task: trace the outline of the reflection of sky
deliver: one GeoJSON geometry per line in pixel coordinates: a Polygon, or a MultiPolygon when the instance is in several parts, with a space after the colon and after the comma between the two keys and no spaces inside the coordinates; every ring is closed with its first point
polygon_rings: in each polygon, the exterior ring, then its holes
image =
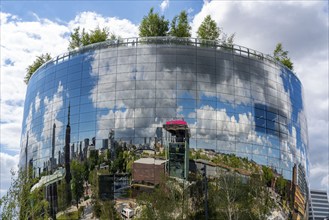
{"type": "Polygon", "coordinates": [[[296,123],[293,125],[289,126],[290,131],[295,139],[294,144],[297,149],[296,155],[301,158],[301,161],[305,168],[309,169],[306,159],[307,149],[307,132],[303,132],[304,134],[302,137],[302,130],[306,131],[307,127],[306,126],[305,114],[303,104],[302,90],[300,81],[287,69],[281,68],[280,77],[282,80],[284,88],[284,91],[288,94],[293,107],[291,114],[291,120],[296,123]]]}
{"type": "MultiPolygon", "coordinates": [[[[181,48],[174,50],[170,46],[161,48],[145,47],[141,45],[139,49],[128,47],[110,48],[78,55],[67,62],[48,68],[46,73],[40,72],[32,78],[27,95],[23,133],[29,130],[29,143],[33,148],[37,155],[49,155],[52,135],[52,125],[56,122],[56,151],[63,149],[68,105],[71,105],[71,141],[76,143],[85,139],[96,137],[96,146],[101,147],[102,139],[107,139],[110,128],[115,130],[115,138],[139,143],[146,138],[154,138],[156,128],[161,127],[166,121],[178,118],[187,121],[191,130],[190,147],[207,148],[226,153],[235,153],[241,156],[245,156],[261,164],[269,164],[278,168],[291,170],[292,164],[305,159],[305,151],[303,146],[307,146],[307,137],[305,117],[301,100],[301,87],[295,76],[283,69],[279,70],[271,64],[267,65],[261,62],[217,51],[218,55],[214,58],[214,51],[181,48]],[[298,160],[291,156],[296,155],[298,160]],[[43,79],[40,75],[46,75],[43,79]]],[[[26,135],[21,145],[24,146],[26,135]]]]}

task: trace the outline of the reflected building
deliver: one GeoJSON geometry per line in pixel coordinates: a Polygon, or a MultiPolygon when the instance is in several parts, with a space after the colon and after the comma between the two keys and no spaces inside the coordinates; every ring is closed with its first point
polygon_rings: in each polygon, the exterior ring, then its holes
{"type": "Polygon", "coordinates": [[[166,147],[168,153],[167,157],[168,161],[168,170],[169,176],[175,177],[186,180],[188,179],[189,167],[189,144],[190,132],[187,123],[183,120],[174,120],[166,122],[163,127],[166,132],[164,139],[166,140],[166,147]]]}
{"type": "Polygon", "coordinates": [[[125,149],[134,146],[139,147],[160,148],[163,144],[161,127],[168,121],[185,118],[190,132],[189,149],[201,149],[220,154],[231,154],[245,158],[258,164],[268,166],[292,182],[293,168],[296,163],[300,174],[300,189],[303,195],[307,195],[308,187],[308,137],[302,85],[297,75],[270,57],[256,51],[235,45],[230,50],[214,43],[202,44],[196,39],[165,38],[142,38],[124,39],[119,42],[106,42],[93,45],[55,57],[36,71],[31,78],[28,85],[25,102],[21,142],[20,166],[32,159],[34,167],[40,167],[43,171],[51,158],[56,157],[53,152],[63,151],[65,145],[65,153],[57,156],[58,163],[67,166],[67,157],[70,153],[70,146],[76,142],[76,157],[82,160],[86,157],[89,146],[93,146],[97,150],[108,146],[113,159],[115,145],[122,145],[125,149]],[[70,138],[66,138],[65,125],[70,125],[70,138]],[[56,123],[56,140],[53,146],[53,127],[56,123]]]}

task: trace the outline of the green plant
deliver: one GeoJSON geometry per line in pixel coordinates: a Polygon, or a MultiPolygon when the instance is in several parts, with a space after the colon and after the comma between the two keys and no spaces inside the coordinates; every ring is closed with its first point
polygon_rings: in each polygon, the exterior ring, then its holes
{"type": "Polygon", "coordinates": [[[51,60],[51,57],[49,53],[47,53],[36,57],[36,60],[30,65],[26,68],[26,74],[24,78],[24,82],[27,84],[32,76],[39,67],[40,67],[45,63],[50,60],[51,60]]]}
{"type": "Polygon", "coordinates": [[[38,219],[43,218],[47,219],[49,216],[49,205],[48,201],[44,197],[44,192],[43,188],[39,188],[31,192],[31,189],[37,180],[32,177],[32,170],[30,167],[28,170],[22,169],[16,172],[12,171],[12,182],[10,187],[7,192],[0,200],[0,207],[2,210],[1,219],[38,219]]]}
{"type": "Polygon", "coordinates": [[[162,16],[160,17],[158,13],[154,13],[154,9],[152,8],[151,8],[147,16],[144,16],[141,23],[139,27],[139,36],[142,37],[161,36],[166,36],[169,29],[168,24],[169,26],[169,21],[167,20],[165,20],[164,16],[162,16]]]}
{"type": "Polygon", "coordinates": [[[83,196],[84,190],[84,185],[83,166],[78,161],[74,160],[72,161],[71,162],[71,167],[72,179],[71,181],[73,198],[76,200],[77,204],[76,203],[78,209],[79,199],[83,196]]]}
{"type": "Polygon", "coordinates": [[[58,220],[75,220],[79,219],[78,211],[72,211],[74,212],[65,213],[61,215],[56,219],[58,220]]]}
{"type": "Polygon", "coordinates": [[[219,36],[220,36],[221,32],[215,21],[212,19],[210,15],[207,15],[203,21],[198,29],[197,34],[198,38],[205,40],[218,40],[219,36]]]}
{"type": "Polygon", "coordinates": [[[272,169],[266,166],[262,166],[263,175],[266,185],[270,187],[272,182],[272,180],[274,177],[274,175],[272,169]]]}
{"type": "Polygon", "coordinates": [[[83,46],[105,41],[109,39],[110,40],[117,40],[121,39],[120,36],[116,36],[116,35],[109,32],[107,28],[103,28],[101,29],[98,27],[88,33],[89,32],[86,32],[84,28],[80,32],[80,27],[76,27],[73,31],[70,36],[69,45],[68,50],[73,50],[83,46]]]}
{"type": "Polygon", "coordinates": [[[278,43],[276,46],[275,51],[274,49],[273,55],[276,60],[280,62],[289,69],[292,70],[293,70],[293,63],[288,56],[288,51],[283,50],[283,47],[281,43],[278,43]]]}
{"type": "Polygon", "coordinates": [[[191,27],[188,22],[187,15],[186,11],[182,11],[179,15],[174,17],[171,23],[170,35],[172,36],[179,37],[190,37],[191,35],[190,33],[191,27]]]}

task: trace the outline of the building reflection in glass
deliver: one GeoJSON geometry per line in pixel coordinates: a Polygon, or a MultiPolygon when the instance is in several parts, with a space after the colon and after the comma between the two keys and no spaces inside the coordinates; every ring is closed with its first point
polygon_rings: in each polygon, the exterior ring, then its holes
{"type": "Polygon", "coordinates": [[[60,166],[64,167],[68,156],[72,159],[85,160],[97,152],[109,151],[110,161],[115,159],[117,146],[127,149],[159,149],[164,146],[161,126],[170,120],[183,119],[188,125],[190,132],[189,148],[193,151],[203,153],[214,159],[213,154],[232,154],[256,163],[269,166],[286,179],[292,180],[294,164],[304,168],[304,178],[307,183],[309,165],[307,160],[308,148],[307,126],[302,94],[302,86],[295,74],[278,64],[258,57],[249,57],[228,50],[202,47],[193,45],[165,44],[127,44],[112,46],[102,45],[93,49],[83,50],[76,53],[64,55],[40,69],[33,75],[28,86],[25,103],[22,136],[22,142],[20,166],[31,160],[37,176],[42,172],[49,172],[53,167],[60,166]],[[70,142],[67,147],[65,141],[66,126],[70,120],[70,142]]]}

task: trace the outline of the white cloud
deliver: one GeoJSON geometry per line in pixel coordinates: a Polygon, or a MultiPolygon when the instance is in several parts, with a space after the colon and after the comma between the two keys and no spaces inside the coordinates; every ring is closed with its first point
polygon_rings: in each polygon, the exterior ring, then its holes
{"type": "MultiPolygon", "coordinates": [[[[45,110],[43,118],[43,124],[44,126],[42,131],[42,135],[45,140],[50,138],[52,134],[52,130],[51,129],[53,125],[53,123],[55,123],[57,127],[61,128],[63,124],[61,121],[57,120],[57,115],[60,109],[62,108],[63,104],[63,86],[60,82],[57,88],[57,92],[52,96],[54,97],[45,97],[44,102],[45,107],[44,108],[45,110]]],[[[60,132],[60,131],[61,130],[57,131],[60,132]]]]}
{"type": "Polygon", "coordinates": [[[19,155],[17,154],[13,156],[5,153],[0,152],[0,177],[1,181],[0,190],[0,197],[2,197],[6,192],[10,185],[12,176],[11,174],[11,170],[16,171],[18,170],[18,166],[17,166],[19,158],[19,155]]]}
{"type": "Polygon", "coordinates": [[[12,150],[17,152],[20,146],[20,137],[23,113],[23,108],[26,86],[23,81],[26,67],[32,63],[36,56],[49,52],[53,55],[57,55],[65,51],[68,45],[67,40],[63,37],[65,33],[68,33],[69,29],[63,25],[51,21],[47,19],[40,19],[36,21],[31,21],[27,22],[22,20],[16,16],[8,13],[1,13],[1,99],[1,127],[1,132],[2,136],[1,143],[5,149],[12,150]],[[15,65],[5,65],[5,59],[10,59],[15,65]]]}
{"type": "MultiPolygon", "coordinates": [[[[78,14],[73,20],[66,23],[57,20],[53,21],[40,17],[34,13],[32,14],[35,20],[31,21],[25,21],[13,14],[1,12],[1,83],[0,87],[1,91],[1,150],[11,151],[17,153],[19,152],[22,121],[26,86],[23,81],[26,67],[32,63],[35,57],[43,53],[51,53],[52,56],[56,56],[66,51],[68,46],[68,35],[73,28],[79,26],[84,27],[88,30],[97,27],[109,27],[110,31],[122,37],[133,37],[138,36],[138,27],[128,20],[114,17],[105,17],[99,14],[92,12],[83,12],[78,14]],[[13,65],[6,65],[6,60],[10,60],[13,65]]],[[[10,179],[6,180],[4,178],[9,176],[9,170],[5,169],[10,167],[3,164],[8,162],[18,164],[18,156],[13,157],[1,152],[1,192],[4,192],[8,186],[10,179]]],[[[32,115],[32,107],[38,112],[40,104],[44,100],[45,104],[58,100],[57,104],[63,104],[58,97],[49,97],[43,100],[37,93],[34,104],[30,109],[32,115]]],[[[35,141],[35,135],[30,132],[29,137],[30,141],[35,141]]],[[[49,136],[45,130],[43,135],[49,136]]],[[[57,116],[55,111],[53,117],[57,116]]]]}
{"type": "Polygon", "coordinates": [[[168,8],[170,3],[169,0],[163,0],[161,4],[160,5],[161,11],[163,12],[168,8]]]}
{"type": "Polygon", "coordinates": [[[192,28],[192,36],[196,36],[195,32],[205,17],[209,14],[227,34],[236,33],[236,39],[234,43],[260,51],[266,54],[271,54],[275,46],[278,42],[282,42],[285,49],[289,51],[289,55],[294,63],[295,71],[303,84],[305,97],[304,102],[306,109],[309,131],[310,163],[317,163],[327,171],[322,173],[322,177],[315,178],[313,174],[314,169],[311,169],[311,176],[310,181],[313,188],[321,188],[321,182],[326,183],[325,177],[329,170],[328,159],[328,118],[329,112],[328,71],[328,6],[326,2],[316,1],[272,1],[268,2],[242,1],[229,2],[225,1],[205,1],[200,13],[196,13],[191,24],[192,28]]]}
{"type": "Polygon", "coordinates": [[[41,101],[39,96],[39,92],[38,92],[36,97],[35,100],[35,111],[36,113],[39,109],[40,105],[40,101],[41,101]]]}
{"type": "Polygon", "coordinates": [[[82,12],[76,16],[74,20],[73,20],[68,23],[68,27],[72,30],[77,27],[79,26],[86,29],[86,31],[92,30],[96,28],[97,27],[102,28],[107,27],[112,34],[118,35],[124,38],[134,37],[138,36],[138,26],[134,24],[130,21],[126,19],[120,19],[116,17],[105,17],[101,15],[94,12],[82,12]]]}
{"type": "Polygon", "coordinates": [[[329,172],[328,167],[324,166],[319,162],[317,162],[311,165],[310,173],[310,177],[313,181],[312,180],[311,185],[312,189],[318,189],[329,190],[329,172]]]}

